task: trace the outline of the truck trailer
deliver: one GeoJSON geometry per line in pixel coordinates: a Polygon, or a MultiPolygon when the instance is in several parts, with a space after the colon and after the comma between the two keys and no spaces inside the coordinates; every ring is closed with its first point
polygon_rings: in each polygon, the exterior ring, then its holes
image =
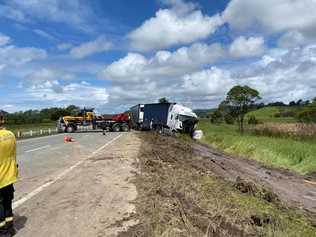
{"type": "Polygon", "coordinates": [[[131,113],[131,124],[134,129],[145,130],[154,130],[163,131],[167,129],[172,132],[176,132],[191,133],[195,130],[198,119],[197,115],[189,108],[175,103],[155,103],[153,104],[140,104],[135,106],[130,109],[131,113]]]}
{"type": "Polygon", "coordinates": [[[143,121],[144,117],[144,104],[139,104],[130,108],[130,117],[131,127],[132,127],[137,130],[141,130],[142,128],[143,121]]]}

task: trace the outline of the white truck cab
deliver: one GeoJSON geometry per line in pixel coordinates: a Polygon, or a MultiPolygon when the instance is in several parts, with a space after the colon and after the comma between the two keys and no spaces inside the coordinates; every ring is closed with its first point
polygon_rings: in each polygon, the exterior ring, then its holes
{"type": "Polygon", "coordinates": [[[190,132],[194,130],[197,122],[198,120],[198,116],[189,108],[178,104],[174,104],[176,105],[171,106],[169,111],[167,124],[171,131],[179,131],[190,132]]]}

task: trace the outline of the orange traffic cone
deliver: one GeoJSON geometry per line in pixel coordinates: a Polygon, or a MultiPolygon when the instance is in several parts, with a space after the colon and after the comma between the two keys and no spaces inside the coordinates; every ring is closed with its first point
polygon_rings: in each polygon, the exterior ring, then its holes
{"type": "Polygon", "coordinates": [[[73,142],[74,141],[73,137],[67,136],[65,136],[64,139],[65,142],[73,142]]]}

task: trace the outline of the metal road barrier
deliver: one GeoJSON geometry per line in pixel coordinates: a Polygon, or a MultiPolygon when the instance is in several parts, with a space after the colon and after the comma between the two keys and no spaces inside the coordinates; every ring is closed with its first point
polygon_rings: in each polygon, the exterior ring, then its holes
{"type": "Polygon", "coordinates": [[[59,133],[58,132],[58,128],[51,128],[47,129],[32,130],[26,131],[19,131],[15,132],[15,135],[17,139],[29,138],[32,137],[47,136],[55,134],[59,133]]]}

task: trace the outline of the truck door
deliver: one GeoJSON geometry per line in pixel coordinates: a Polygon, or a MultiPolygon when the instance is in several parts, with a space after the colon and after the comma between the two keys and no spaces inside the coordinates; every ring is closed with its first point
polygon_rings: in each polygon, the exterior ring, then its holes
{"type": "Polygon", "coordinates": [[[144,119],[144,105],[140,105],[139,110],[139,123],[143,123],[144,119]]]}

